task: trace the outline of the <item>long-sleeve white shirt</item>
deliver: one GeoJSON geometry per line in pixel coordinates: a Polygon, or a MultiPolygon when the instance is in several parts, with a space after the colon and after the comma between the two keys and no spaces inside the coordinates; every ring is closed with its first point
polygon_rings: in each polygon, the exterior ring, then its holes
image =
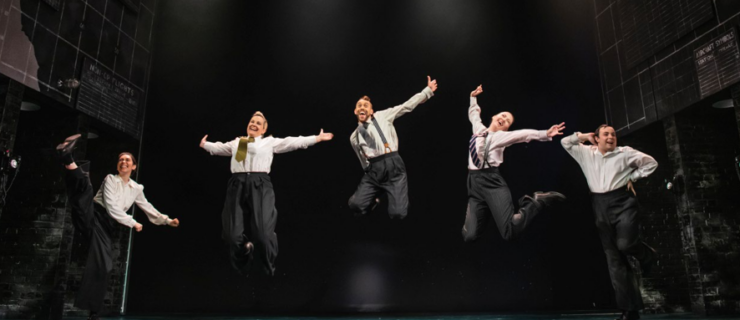
{"type": "MultiPolygon", "coordinates": [[[[490,166],[497,167],[503,163],[503,157],[504,149],[509,146],[518,143],[527,143],[532,140],[543,141],[551,141],[552,139],[547,136],[547,130],[522,129],[513,131],[501,131],[489,132],[485,139],[481,137],[477,139],[476,144],[478,152],[478,157],[483,161],[482,168],[486,168],[490,166]],[[484,159],[485,151],[485,146],[488,146],[488,159],[484,159]]],[[[480,134],[489,129],[482,122],[480,115],[481,109],[477,102],[477,97],[470,97],[469,118],[472,125],[472,129],[473,134],[480,134]]],[[[468,169],[473,170],[477,170],[481,169],[474,165],[470,152],[468,155],[468,169]]]]}
{"type": "MultiPolygon", "coordinates": [[[[372,115],[377,121],[389,145],[391,152],[399,150],[399,143],[396,131],[393,122],[401,116],[414,110],[420,104],[424,103],[434,95],[430,87],[425,87],[421,92],[416,94],[407,101],[400,105],[376,112],[372,115]]],[[[350,141],[356,154],[360,161],[363,168],[367,167],[369,164],[368,158],[374,158],[385,154],[385,148],[380,135],[371,118],[367,120],[368,125],[366,130],[374,138],[375,146],[369,146],[357,129],[351,134],[350,141]]]]}
{"type": "Polygon", "coordinates": [[[603,154],[599,151],[597,146],[588,146],[581,144],[578,137],[580,133],[577,132],[572,135],[562,139],[561,143],[565,149],[576,161],[582,169],[586,178],[590,191],[594,193],[604,193],[624,187],[630,180],[635,181],[648,176],[655,171],[658,165],[657,161],[650,156],[627,146],[622,147],[618,147],[613,151],[603,154]]]}
{"type": "Polygon", "coordinates": [[[126,184],[118,175],[108,174],[101,187],[93,200],[105,208],[109,215],[114,219],[121,224],[131,228],[137,223],[132,216],[126,213],[135,202],[139,208],[144,211],[148,218],[153,224],[158,225],[168,224],[171,220],[168,216],[160,213],[146,198],[143,192],[144,186],[137,183],[131,178],[126,184]]]}
{"type": "Polygon", "coordinates": [[[256,172],[264,172],[269,173],[273,159],[274,153],[284,153],[299,149],[305,149],[310,146],[316,144],[316,135],[305,137],[301,136],[297,137],[275,138],[271,136],[265,138],[261,136],[255,138],[255,141],[248,144],[246,159],[238,162],[235,158],[237,153],[240,137],[226,143],[218,142],[206,142],[203,148],[212,155],[225,156],[231,156],[231,173],[256,172]]]}

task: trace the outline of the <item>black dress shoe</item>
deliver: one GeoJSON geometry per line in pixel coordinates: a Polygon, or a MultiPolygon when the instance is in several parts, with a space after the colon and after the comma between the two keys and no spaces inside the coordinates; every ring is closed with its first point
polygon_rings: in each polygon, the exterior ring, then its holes
{"type": "Polygon", "coordinates": [[[652,268],[655,264],[657,256],[657,251],[653,248],[648,245],[644,242],[641,243],[647,248],[646,256],[640,263],[641,274],[643,277],[650,276],[652,268]]]}
{"type": "Polygon", "coordinates": [[[557,202],[561,202],[566,200],[566,198],[563,194],[553,191],[548,192],[534,192],[534,200],[544,206],[550,206],[557,202]]]}
{"type": "Polygon", "coordinates": [[[90,320],[100,320],[100,317],[96,314],[98,313],[91,313],[87,319],[90,320]]]}
{"type": "Polygon", "coordinates": [[[72,153],[74,149],[77,142],[81,136],[81,134],[76,134],[66,138],[64,142],[60,144],[56,148],[57,153],[63,160],[66,166],[74,162],[72,157],[72,153]]]}

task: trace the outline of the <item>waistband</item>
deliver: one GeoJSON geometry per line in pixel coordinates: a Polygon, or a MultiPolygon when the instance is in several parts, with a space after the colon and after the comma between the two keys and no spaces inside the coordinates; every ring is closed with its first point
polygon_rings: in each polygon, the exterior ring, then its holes
{"type": "Polygon", "coordinates": [[[469,174],[475,174],[494,173],[499,173],[499,168],[497,167],[488,167],[490,168],[485,168],[477,170],[470,170],[469,168],[469,174]]]}
{"type": "Polygon", "coordinates": [[[238,176],[242,175],[251,176],[269,176],[269,174],[265,172],[236,172],[231,174],[234,176],[238,176]]]}
{"type": "Polygon", "coordinates": [[[374,163],[388,158],[399,157],[400,157],[400,153],[399,155],[398,152],[390,152],[392,153],[388,153],[381,155],[380,156],[368,159],[368,160],[370,163],[374,163]]]}
{"type": "Polygon", "coordinates": [[[626,185],[617,189],[603,193],[593,193],[592,191],[591,195],[595,198],[612,198],[621,196],[628,195],[632,196],[634,194],[632,192],[626,189],[626,185]]]}

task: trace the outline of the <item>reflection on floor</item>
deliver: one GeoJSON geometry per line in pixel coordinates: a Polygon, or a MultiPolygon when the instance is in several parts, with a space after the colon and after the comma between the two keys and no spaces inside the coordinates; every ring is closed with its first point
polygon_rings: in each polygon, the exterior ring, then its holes
{"type": "MultiPolygon", "coordinates": [[[[311,316],[246,316],[242,317],[230,316],[210,316],[188,315],[176,315],[108,317],[102,318],[108,320],[189,320],[193,319],[206,320],[546,320],[550,319],[557,320],[608,320],[617,318],[618,315],[613,313],[591,313],[589,314],[486,314],[464,315],[402,315],[398,316],[390,315],[379,315],[365,314],[357,316],[331,316],[327,317],[311,316]]],[[[648,320],[696,320],[700,319],[723,320],[740,320],[740,316],[730,317],[713,317],[701,316],[690,314],[661,314],[659,315],[642,315],[641,319],[648,320]]],[[[84,318],[69,318],[72,319],[86,319],[84,318]]]]}

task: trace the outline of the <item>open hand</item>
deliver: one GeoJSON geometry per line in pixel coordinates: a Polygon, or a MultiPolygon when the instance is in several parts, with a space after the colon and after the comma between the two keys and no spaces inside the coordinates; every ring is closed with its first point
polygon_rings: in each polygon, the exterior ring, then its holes
{"type": "Polygon", "coordinates": [[[169,226],[174,227],[178,227],[179,225],[179,220],[177,218],[170,220],[170,222],[168,224],[169,226]]]}
{"type": "Polygon", "coordinates": [[[428,77],[428,86],[432,91],[433,92],[437,90],[437,83],[436,79],[434,80],[433,81],[429,75],[428,77]]]}
{"type": "Polygon", "coordinates": [[[209,135],[205,135],[202,139],[200,143],[200,147],[203,148],[207,140],[206,140],[208,136],[209,135]]]}
{"type": "Polygon", "coordinates": [[[331,133],[325,133],[324,134],[323,129],[321,129],[320,134],[316,136],[316,142],[327,141],[331,140],[333,138],[333,134],[331,133]]]}
{"type": "Polygon", "coordinates": [[[565,128],[564,123],[563,121],[562,123],[554,125],[549,129],[547,131],[547,136],[551,138],[557,135],[563,135],[563,134],[562,130],[565,128]]]}
{"type": "Polygon", "coordinates": [[[483,92],[482,85],[479,85],[475,90],[471,92],[471,97],[478,97],[476,96],[483,92]]]}
{"type": "Polygon", "coordinates": [[[135,223],[134,228],[136,231],[137,232],[141,232],[143,228],[143,227],[144,226],[139,223],[135,223]]]}

